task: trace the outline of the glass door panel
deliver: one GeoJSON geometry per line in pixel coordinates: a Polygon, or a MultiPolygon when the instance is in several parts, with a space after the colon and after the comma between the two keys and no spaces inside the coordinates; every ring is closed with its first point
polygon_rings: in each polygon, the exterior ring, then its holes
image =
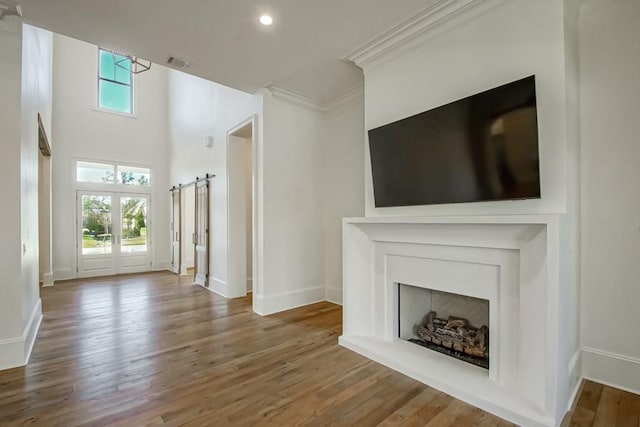
{"type": "Polygon", "coordinates": [[[112,197],[100,195],[86,195],[81,195],[82,229],[82,255],[95,254],[112,254],[112,231],[113,231],[111,210],[112,204],[112,197]]]}
{"type": "Polygon", "coordinates": [[[121,253],[128,253],[147,252],[148,245],[147,234],[147,197],[132,197],[120,197],[122,233],[121,231],[121,253]]]}
{"type": "Polygon", "coordinates": [[[149,221],[149,211],[150,205],[149,196],[144,194],[131,194],[117,193],[119,215],[117,245],[118,245],[119,255],[117,261],[117,267],[118,273],[132,273],[146,271],[150,270],[150,244],[149,221]]]}
{"type": "Polygon", "coordinates": [[[114,242],[116,234],[114,230],[115,219],[117,215],[114,193],[94,192],[77,192],[77,220],[78,228],[77,235],[78,259],[77,272],[79,277],[86,277],[116,274],[116,266],[115,259],[118,249],[114,242]]]}

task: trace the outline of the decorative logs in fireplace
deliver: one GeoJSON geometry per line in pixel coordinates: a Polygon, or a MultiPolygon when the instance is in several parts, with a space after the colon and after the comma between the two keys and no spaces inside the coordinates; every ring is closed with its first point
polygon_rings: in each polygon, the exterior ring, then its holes
{"type": "Polygon", "coordinates": [[[424,318],[421,324],[415,326],[414,332],[420,339],[411,339],[411,341],[476,365],[488,368],[488,349],[489,331],[485,324],[479,328],[470,325],[467,319],[452,317],[446,319],[436,318],[436,311],[430,311],[424,318]]]}

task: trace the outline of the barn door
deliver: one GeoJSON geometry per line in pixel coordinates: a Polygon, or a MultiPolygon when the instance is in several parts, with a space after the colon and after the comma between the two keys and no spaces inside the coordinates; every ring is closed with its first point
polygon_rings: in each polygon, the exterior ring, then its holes
{"type": "Polygon", "coordinates": [[[172,252],[171,263],[171,270],[173,273],[180,274],[180,267],[182,262],[181,239],[181,225],[182,221],[181,200],[181,189],[177,188],[171,190],[172,200],[172,209],[171,232],[171,238],[172,244],[171,248],[172,252]]]}
{"type": "Polygon", "coordinates": [[[209,283],[208,277],[209,275],[209,180],[205,179],[196,183],[195,192],[195,230],[194,234],[195,256],[195,275],[194,279],[196,284],[208,287],[209,283]]]}

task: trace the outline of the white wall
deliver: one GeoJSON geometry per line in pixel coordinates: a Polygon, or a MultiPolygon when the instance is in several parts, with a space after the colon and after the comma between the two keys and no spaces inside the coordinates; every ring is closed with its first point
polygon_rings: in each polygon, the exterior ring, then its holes
{"type": "Polygon", "coordinates": [[[210,183],[210,237],[210,273],[211,287],[226,295],[227,265],[227,221],[226,142],[226,132],[253,115],[256,111],[252,95],[174,70],[169,70],[169,132],[170,186],[193,181],[197,176],[202,177],[207,173],[217,175],[210,183]],[[207,136],[214,136],[214,143],[212,147],[205,146],[207,136]]]}
{"type": "Polygon", "coordinates": [[[5,345],[5,341],[19,338],[23,331],[23,316],[21,278],[21,177],[20,172],[21,138],[21,67],[22,45],[22,26],[20,21],[15,19],[2,19],[0,23],[0,94],[0,124],[2,143],[2,167],[0,167],[0,179],[4,186],[4,198],[0,212],[0,234],[4,240],[0,250],[0,370],[14,365],[15,357],[5,345]]]}
{"type": "Polygon", "coordinates": [[[326,113],[324,126],[325,130],[322,145],[323,151],[321,177],[323,185],[324,280],[327,300],[342,304],[342,218],[364,216],[364,161],[363,157],[364,145],[364,99],[362,93],[344,104],[326,113]]]}
{"type": "Polygon", "coordinates": [[[51,121],[51,58],[52,38],[51,33],[27,25],[23,26],[21,20],[14,18],[7,18],[0,21],[0,92],[0,127],[2,131],[3,153],[0,177],[6,186],[1,217],[3,243],[0,255],[0,274],[2,278],[0,305],[0,369],[24,365],[27,361],[42,317],[38,283],[39,264],[38,259],[38,129],[37,114],[41,113],[45,127],[49,128],[51,121]]]}
{"type": "Polygon", "coordinates": [[[40,154],[38,142],[39,136],[37,116],[40,112],[45,130],[50,133],[52,114],[52,33],[24,24],[23,29],[22,69],[22,110],[21,114],[22,132],[21,157],[21,228],[23,247],[22,267],[23,307],[23,323],[26,328],[34,315],[35,309],[40,316],[39,279],[39,243],[38,236],[39,226],[38,203],[38,162],[40,154]]]}
{"type": "Polygon", "coordinates": [[[273,98],[269,93],[265,93],[263,100],[263,123],[261,145],[263,155],[261,163],[263,184],[263,243],[262,282],[254,287],[254,310],[263,315],[325,299],[322,201],[323,197],[322,174],[323,115],[317,111],[273,98]]]}
{"type": "Polygon", "coordinates": [[[582,180],[582,332],[584,375],[590,378],[640,392],[640,333],[638,329],[638,315],[640,264],[637,257],[640,252],[640,233],[638,218],[640,207],[640,168],[637,163],[640,158],[640,122],[637,117],[640,95],[638,72],[640,68],[640,3],[635,0],[622,0],[614,2],[591,0],[582,7],[580,23],[580,61],[582,180]]]}
{"type": "Polygon", "coordinates": [[[551,404],[556,418],[562,417],[580,376],[579,311],[579,197],[578,165],[579,153],[577,31],[578,2],[571,0],[551,2],[533,2],[525,0],[515,0],[501,3],[487,12],[448,29],[426,34],[406,46],[374,60],[365,67],[365,127],[371,129],[530,75],[536,76],[541,184],[541,199],[384,208],[375,208],[374,204],[368,148],[365,148],[365,210],[367,216],[499,215],[510,214],[558,214],[561,226],[559,242],[554,242],[554,250],[558,250],[561,262],[556,271],[550,271],[563,283],[558,295],[561,346],[554,355],[558,368],[550,373],[556,377],[559,399],[551,404]]]}
{"type": "Polygon", "coordinates": [[[386,215],[403,216],[462,214],[566,213],[567,174],[566,165],[566,126],[562,2],[513,0],[500,5],[464,24],[426,39],[411,49],[387,56],[384,60],[365,68],[365,129],[371,129],[494,87],[534,74],[537,88],[542,199],[536,200],[510,201],[385,208],[374,208],[368,152],[366,148],[366,216],[386,215]]]}
{"type": "Polygon", "coordinates": [[[154,65],[151,70],[135,77],[134,85],[135,97],[135,117],[97,111],[97,46],[63,36],[54,35],[54,46],[53,151],[53,241],[54,275],[56,280],[76,277],[76,235],[75,220],[76,206],[73,177],[74,159],[78,158],[146,165],[152,168],[151,257],[154,269],[168,269],[170,264],[169,219],[168,139],[167,82],[167,68],[154,65]]]}

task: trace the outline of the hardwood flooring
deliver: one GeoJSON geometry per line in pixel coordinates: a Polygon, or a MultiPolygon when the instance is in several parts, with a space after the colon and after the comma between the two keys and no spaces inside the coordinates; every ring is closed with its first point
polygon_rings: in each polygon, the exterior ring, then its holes
{"type": "MultiPolygon", "coordinates": [[[[293,425],[322,426],[507,426],[511,424],[364,358],[337,345],[337,338],[341,332],[341,307],[328,303],[320,303],[267,317],[260,317],[252,312],[250,298],[227,300],[170,273],[145,274],[73,281],[42,289],[44,319],[28,367],[0,372],[0,425],[129,426],[166,425],[170,426],[293,425]]],[[[599,420],[613,420],[620,425],[638,425],[638,401],[635,395],[613,394],[588,382],[573,415],[579,422],[574,425],[615,425],[594,423],[599,420]]]]}
{"type": "Polygon", "coordinates": [[[582,389],[573,409],[569,415],[570,421],[567,425],[578,427],[588,426],[601,427],[619,426],[630,427],[636,427],[640,426],[640,395],[635,394],[596,383],[591,381],[585,380],[582,385],[582,389]]]}

